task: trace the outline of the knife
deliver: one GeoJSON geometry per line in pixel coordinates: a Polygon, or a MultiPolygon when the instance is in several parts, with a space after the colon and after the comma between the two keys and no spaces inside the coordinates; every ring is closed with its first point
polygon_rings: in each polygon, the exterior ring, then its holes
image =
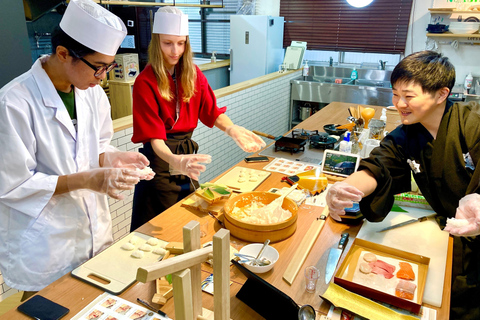
{"type": "Polygon", "coordinates": [[[338,246],[339,247],[330,249],[330,250],[325,271],[325,282],[327,285],[330,281],[332,277],[337,266],[337,264],[348,241],[349,236],[349,232],[344,232],[346,233],[343,233],[338,244],[338,246]]]}
{"type": "Polygon", "coordinates": [[[413,223],[418,222],[422,222],[427,220],[428,218],[436,216],[436,213],[429,215],[420,217],[418,218],[411,219],[404,222],[393,225],[382,229],[377,231],[378,232],[383,232],[389,230],[407,225],[413,223]]]}

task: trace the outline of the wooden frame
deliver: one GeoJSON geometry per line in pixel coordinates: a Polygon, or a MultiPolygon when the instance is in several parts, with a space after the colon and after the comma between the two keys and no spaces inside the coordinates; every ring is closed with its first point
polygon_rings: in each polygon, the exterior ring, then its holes
{"type": "Polygon", "coordinates": [[[213,237],[213,247],[201,248],[200,241],[200,225],[198,221],[192,221],[183,227],[183,241],[184,253],[182,254],[147,267],[138,268],[136,280],[144,283],[155,280],[168,274],[172,274],[173,286],[173,295],[175,303],[175,318],[181,320],[207,319],[203,316],[202,304],[201,273],[201,263],[209,260],[209,255],[213,253],[213,271],[215,276],[214,287],[214,308],[213,319],[218,320],[230,320],[230,232],[225,229],[220,229],[213,237]]]}

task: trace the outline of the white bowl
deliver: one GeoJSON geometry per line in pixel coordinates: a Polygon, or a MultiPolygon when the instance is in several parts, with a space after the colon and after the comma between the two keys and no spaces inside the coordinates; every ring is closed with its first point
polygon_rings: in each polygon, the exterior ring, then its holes
{"type": "Polygon", "coordinates": [[[480,22],[451,22],[449,26],[449,31],[455,34],[470,34],[475,32],[479,30],[480,26],[480,22]]]}
{"type": "MultiPolygon", "coordinates": [[[[247,262],[243,264],[247,269],[255,273],[263,273],[267,272],[272,269],[279,257],[278,251],[274,248],[268,245],[263,252],[262,256],[270,260],[271,264],[264,266],[254,266],[247,262]]],[[[263,243],[256,243],[250,244],[245,246],[240,249],[239,253],[249,255],[255,257],[257,256],[263,245],[263,243]]]]}

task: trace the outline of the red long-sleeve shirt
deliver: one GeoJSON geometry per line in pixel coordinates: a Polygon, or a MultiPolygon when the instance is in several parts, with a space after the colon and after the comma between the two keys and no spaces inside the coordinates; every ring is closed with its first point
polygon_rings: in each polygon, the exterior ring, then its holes
{"type": "MultiPolygon", "coordinates": [[[[167,140],[167,133],[183,133],[192,132],[197,126],[199,120],[205,125],[212,128],[218,116],[226,111],[226,107],[218,108],[216,104],[216,98],[204,75],[196,65],[197,75],[195,89],[195,93],[188,103],[181,101],[181,105],[179,119],[172,129],[170,129],[175,122],[176,104],[176,97],[171,101],[167,101],[161,97],[158,87],[156,78],[151,65],[147,65],[145,69],[141,72],[134,83],[133,92],[133,131],[132,142],[137,143],[141,143],[150,142],[151,139],[158,139],[167,140]]],[[[169,75],[169,79],[171,91],[175,93],[175,86],[173,78],[169,75]]],[[[183,94],[183,90],[178,80],[178,94],[180,98],[183,94]]]]}

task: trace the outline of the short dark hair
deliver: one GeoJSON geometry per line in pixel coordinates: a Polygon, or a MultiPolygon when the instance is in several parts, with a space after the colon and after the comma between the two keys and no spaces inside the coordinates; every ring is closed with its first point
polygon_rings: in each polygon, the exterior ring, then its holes
{"type": "Polygon", "coordinates": [[[62,46],[68,49],[70,55],[75,58],[79,59],[91,54],[95,53],[95,50],[89,48],[80,43],[72,38],[67,34],[58,26],[57,26],[52,33],[51,41],[52,43],[52,52],[55,53],[58,46],[62,46]]]}
{"type": "Polygon", "coordinates": [[[444,87],[446,87],[451,91],[455,82],[455,69],[447,57],[443,57],[442,54],[432,51],[425,50],[411,54],[400,61],[394,69],[391,75],[391,83],[393,88],[397,82],[403,82],[407,83],[412,82],[421,86],[423,91],[432,94],[444,87]]]}

